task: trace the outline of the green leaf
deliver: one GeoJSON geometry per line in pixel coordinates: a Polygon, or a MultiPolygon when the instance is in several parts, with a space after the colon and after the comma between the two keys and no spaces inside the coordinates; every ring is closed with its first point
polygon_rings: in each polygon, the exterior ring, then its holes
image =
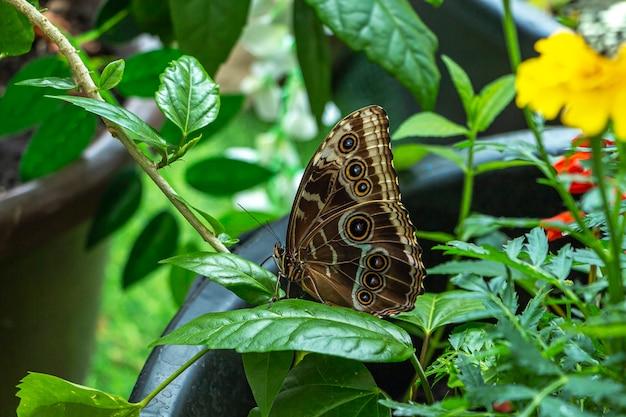
{"type": "Polygon", "coordinates": [[[20,160],[20,177],[23,181],[27,181],[50,174],[78,159],[93,137],[96,130],[96,118],[92,115],[72,106],[66,105],[48,117],[34,133],[20,160]]]}
{"type": "Polygon", "coordinates": [[[138,416],[142,406],[137,403],[130,403],[120,397],[91,388],[69,382],[55,376],[32,372],[23,378],[18,386],[17,396],[21,399],[17,411],[17,417],[70,417],[87,415],[91,417],[133,417],[138,416]]]}
{"type": "Polygon", "coordinates": [[[186,55],[173,62],[169,66],[161,76],[161,83],[155,97],[157,104],[166,117],[178,126],[186,138],[191,133],[206,126],[216,119],[220,106],[219,89],[217,85],[208,75],[201,65],[195,58],[186,55]]]}
{"type": "Polygon", "coordinates": [[[497,328],[509,342],[509,347],[511,351],[511,358],[520,368],[529,370],[539,375],[556,375],[561,373],[560,369],[557,365],[545,358],[534,344],[524,338],[517,328],[506,318],[501,318],[498,323],[497,328]]]}
{"type": "Polygon", "coordinates": [[[182,51],[194,56],[199,60],[210,75],[215,75],[219,65],[225,62],[241,33],[246,22],[250,4],[250,0],[213,0],[209,1],[201,0],[188,0],[183,3],[175,0],[170,0],[170,10],[175,36],[182,51]]]}
{"type": "Polygon", "coordinates": [[[68,96],[47,96],[66,101],[71,103],[112,122],[123,128],[130,138],[136,141],[146,143],[162,149],[166,146],[166,142],[145,122],[133,113],[124,108],[107,103],[100,100],[82,97],[68,96]]]}
{"type": "Polygon", "coordinates": [[[547,256],[548,252],[548,241],[545,233],[540,227],[536,227],[526,234],[527,242],[528,242],[525,246],[527,252],[530,258],[533,265],[537,266],[541,266],[544,262],[547,256]]]}
{"type": "MultiPolygon", "coordinates": [[[[21,55],[30,51],[34,40],[34,32],[33,27],[27,18],[14,7],[4,1],[0,1],[0,55],[21,55]]],[[[38,6],[38,1],[30,1],[33,5],[38,6]]]]}
{"type": "Polygon", "coordinates": [[[109,90],[113,88],[119,84],[123,76],[125,67],[125,62],[122,58],[109,63],[103,70],[101,76],[100,75],[99,88],[102,90],[109,90]]]}
{"type": "Polygon", "coordinates": [[[475,93],[469,77],[465,71],[454,61],[449,57],[445,55],[442,55],[442,60],[446,66],[467,116],[467,120],[472,120],[472,105],[475,93]]]}
{"type": "Polygon", "coordinates": [[[437,47],[437,40],[435,36],[420,19],[408,1],[404,0],[305,0],[314,8],[322,22],[332,30],[335,35],[356,51],[364,51],[368,58],[377,63],[392,74],[410,90],[424,110],[431,110],[435,104],[440,76],[434,58],[434,53],[437,47]]]}
{"type": "Polygon", "coordinates": [[[73,79],[68,77],[49,77],[45,78],[39,78],[29,79],[21,81],[15,83],[15,85],[24,86],[42,87],[43,88],[48,87],[56,89],[65,90],[73,89],[77,87],[73,79]]]}
{"type": "Polygon", "coordinates": [[[532,330],[536,330],[538,325],[539,321],[544,314],[546,310],[543,306],[543,302],[548,293],[548,291],[544,288],[537,293],[530,301],[526,306],[519,319],[521,326],[525,329],[532,330]]]}
{"type": "Polygon", "coordinates": [[[410,144],[397,145],[398,148],[406,146],[410,146],[413,152],[417,152],[421,150],[426,152],[431,153],[448,160],[452,162],[456,165],[462,170],[465,171],[465,162],[462,155],[460,154],[452,148],[447,146],[437,145],[433,145],[419,144],[414,143],[410,144]]]}
{"type": "Polygon", "coordinates": [[[573,325],[570,323],[565,323],[561,326],[569,331],[581,333],[591,337],[605,339],[618,338],[622,338],[626,337],[626,305],[622,303],[617,305],[606,306],[601,312],[601,314],[591,317],[585,322],[581,324],[573,325]]]}
{"type": "Polygon", "coordinates": [[[535,165],[530,161],[518,160],[506,160],[504,161],[491,161],[482,163],[476,166],[474,171],[476,176],[477,175],[492,171],[512,168],[516,167],[529,166],[535,165]]]}
{"type": "MultiPolygon", "coordinates": [[[[172,264],[204,276],[230,290],[249,304],[256,305],[267,303],[276,295],[277,279],[274,274],[252,262],[230,253],[198,252],[182,255],[167,259],[161,262],[172,264]]],[[[284,296],[284,292],[280,289],[279,297],[284,296]]]]}
{"type": "Polygon", "coordinates": [[[261,225],[272,221],[282,216],[282,214],[270,213],[254,211],[241,211],[231,210],[219,218],[220,222],[231,236],[238,236],[243,233],[259,227],[261,225]]]}
{"type": "Polygon", "coordinates": [[[527,228],[534,227],[539,223],[539,219],[523,218],[497,217],[475,213],[466,218],[462,226],[464,235],[463,237],[467,239],[474,237],[479,237],[487,235],[501,228],[527,228]]]}
{"type": "Polygon", "coordinates": [[[396,140],[408,137],[449,137],[453,136],[464,135],[468,132],[466,128],[453,122],[438,114],[430,112],[424,112],[413,115],[404,121],[393,135],[393,139],[396,140]]]}
{"type": "Polygon", "coordinates": [[[33,60],[20,69],[11,79],[0,101],[0,136],[11,133],[19,132],[31,127],[45,120],[59,109],[61,103],[43,99],[45,94],[59,94],[54,88],[39,88],[31,86],[16,86],[19,81],[37,78],[58,77],[68,77],[70,73],[66,63],[55,56],[45,56],[33,60]]]}
{"type": "Polygon", "coordinates": [[[280,351],[278,352],[252,353],[246,353],[242,355],[243,362],[247,380],[259,409],[260,416],[264,417],[268,416],[274,400],[280,389],[293,361],[293,352],[289,351],[280,351]]]}
{"type": "Polygon", "coordinates": [[[424,158],[429,152],[418,144],[396,144],[393,149],[393,159],[396,170],[400,171],[409,169],[424,158]]]}
{"type": "Polygon", "coordinates": [[[144,31],[159,36],[163,44],[171,43],[173,36],[173,29],[170,14],[169,4],[168,0],[131,0],[130,5],[130,10],[138,26],[144,31]]]}
{"type": "MultiPolygon", "coordinates": [[[[184,269],[172,264],[169,275],[168,280],[171,295],[174,301],[177,306],[182,306],[189,291],[190,287],[197,276],[195,272],[184,269]]],[[[197,246],[193,241],[189,241],[178,250],[178,254],[181,255],[186,253],[195,252],[199,250],[197,246]]]]}
{"type": "Polygon", "coordinates": [[[322,417],[390,417],[390,411],[377,402],[385,397],[364,365],[359,362],[313,354],[309,354],[289,373],[269,415],[275,417],[313,416],[322,417]]]}
{"type": "Polygon", "coordinates": [[[171,62],[181,57],[182,53],[178,49],[164,48],[131,56],[126,62],[124,74],[116,89],[126,97],[132,96],[147,97],[152,98],[159,87],[160,83],[159,77],[165,70],[171,62]]]}
{"type": "Polygon", "coordinates": [[[94,218],[92,222],[87,236],[86,247],[91,248],[120,228],[128,221],[137,210],[141,202],[142,190],[142,181],[136,168],[132,167],[123,170],[115,176],[107,187],[100,201],[94,218]]]}
{"type": "MultiPolygon", "coordinates": [[[[244,95],[220,95],[220,101],[219,112],[216,119],[211,123],[198,131],[193,133],[193,135],[201,135],[200,143],[204,143],[208,139],[212,137],[222,129],[229,125],[230,122],[238,115],[242,108],[244,103],[244,95]]],[[[175,124],[166,118],[160,130],[161,136],[169,143],[176,146],[180,143],[181,137],[181,131],[175,124]]]]}
{"type": "Polygon", "coordinates": [[[491,407],[494,402],[512,401],[516,401],[532,399],[537,393],[537,391],[524,385],[516,384],[507,384],[505,385],[486,385],[475,388],[468,392],[468,398],[474,403],[479,404],[485,407],[491,407]]]}
{"type": "Polygon", "coordinates": [[[225,196],[229,196],[237,192],[245,190],[261,184],[270,179],[275,173],[268,169],[257,164],[241,160],[217,156],[202,160],[189,167],[185,173],[185,178],[188,184],[199,190],[212,195],[225,196]]]}
{"type": "Polygon", "coordinates": [[[168,211],[162,211],[157,214],[148,222],[135,241],[131,250],[124,268],[122,282],[123,288],[125,289],[137,282],[154,270],[159,266],[159,261],[165,258],[172,256],[176,250],[179,233],[178,225],[173,215],[168,211]]]}
{"type": "Polygon", "coordinates": [[[555,397],[548,396],[541,399],[539,407],[540,409],[540,415],[545,416],[556,416],[579,417],[596,417],[599,415],[582,410],[580,407],[562,399],[555,397]]]}
{"type": "Polygon", "coordinates": [[[515,78],[513,75],[507,75],[497,79],[490,83],[482,89],[478,97],[476,104],[475,118],[470,125],[478,132],[486,130],[491,124],[495,118],[499,115],[515,96],[515,86],[514,88],[515,78]]]}
{"type": "Polygon", "coordinates": [[[493,312],[485,306],[483,295],[477,293],[465,291],[449,291],[442,293],[426,293],[419,296],[416,301],[414,309],[408,312],[402,313],[394,317],[394,319],[418,328],[425,334],[432,334],[433,331],[440,327],[448,324],[465,322],[494,316],[493,312]]]}
{"type": "Polygon", "coordinates": [[[319,353],[367,362],[398,362],[406,360],[414,351],[410,337],[403,329],[369,314],[342,307],[330,306],[314,302],[296,299],[289,299],[249,309],[243,309],[206,314],[195,319],[154,342],[153,345],[171,344],[188,345],[203,345],[212,349],[234,349],[239,353],[296,350],[319,353]]]}
{"type": "Polygon", "coordinates": [[[311,110],[320,124],[326,104],[331,100],[331,63],[330,50],[323,26],[315,14],[314,10],[306,4],[305,0],[295,0],[293,6],[293,26],[297,56],[307,92],[311,110]]]}
{"type": "Polygon", "coordinates": [[[457,261],[453,260],[448,262],[437,265],[427,270],[428,275],[445,275],[468,274],[474,274],[486,277],[492,277],[506,274],[506,268],[501,264],[496,262],[483,260],[475,261],[457,261]]]}
{"type": "Polygon", "coordinates": [[[141,31],[133,15],[129,12],[130,4],[130,0],[105,0],[101,5],[95,20],[95,26],[101,28],[111,20],[117,17],[121,17],[121,20],[107,30],[100,36],[100,40],[104,42],[117,43],[121,43],[129,41],[140,34],[141,31]]]}
{"type": "Polygon", "coordinates": [[[560,280],[566,279],[569,275],[573,262],[573,251],[570,244],[567,244],[558,251],[557,255],[552,258],[550,263],[545,267],[560,280]]]}
{"type": "Polygon", "coordinates": [[[466,400],[449,396],[446,400],[429,405],[413,403],[402,403],[387,399],[379,401],[382,405],[394,410],[394,416],[411,416],[434,417],[484,417],[489,414],[482,412],[478,412],[468,411],[469,406],[466,400]]]}

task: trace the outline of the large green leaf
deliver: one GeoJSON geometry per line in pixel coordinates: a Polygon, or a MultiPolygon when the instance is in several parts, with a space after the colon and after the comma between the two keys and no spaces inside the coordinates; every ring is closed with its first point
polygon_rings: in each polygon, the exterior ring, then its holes
{"type": "Polygon", "coordinates": [[[478,132],[485,130],[489,127],[495,118],[499,115],[515,96],[515,77],[512,75],[507,75],[497,79],[490,83],[482,89],[476,101],[475,120],[472,121],[471,126],[478,132]]]}
{"type": "Polygon", "coordinates": [[[434,35],[419,18],[407,0],[306,0],[316,11],[321,20],[342,40],[354,50],[363,51],[372,60],[380,65],[392,74],[410,90],[424,109],[429,110],[433,108],[436,100],[440,76],[434,58],[434,53],[437,47],[437,41],[434,35]]]}
{"type": "Polygon", "coordinates": [[[38,373],[29,373],[18,386],[17,396],[21,399],[17,411],[17,417],[74,417],[79,416],[102,417],[133,417],[138,416],[142,406],[136,403],[129,403],[123,398],[94,389],[69,382],[55,376],[38,373]]]}
{"type": "Polygon", "coordinates": [[[130,5],[130,10],[137,24],[143,31],[154,34],[159,36],[164,44],[171,43],[173,35],[173,29],[170,15],[169,0],[131,0],[130,5]]]}
{"type": "Polygon", "coordinates": [[[159,261],[174,254],[176,250],[179,232],[178,225],[173,215],[168,211],[162,211],[153,217],[146,225],[134,243],[124,268],[122,283],[123,287],[127,288],[141,279],[154,270],[159,266],[159,261]]]}
{"type": "MultiPolygon", "coordinates": [[[[27,53],[31,48],[34,38],[34,32],[33,27],[27,18],[11,5],[3,1],[0,1],[0,54],[13,55],[19,55],[27,53]]],[[[37,6],[39,1],[29,1],[37,6]]]]}
{"type": "Polygon", "coordinates": [[[156,50],[142,53],[131,56],[126,62],[123,78],[117,86],[120,93],[125,96],[153,97],[160,84],[159,77],[172,61],[178,59],[182,54],[178,49],[164,48],[156,50]]]}
{"type": "Polygon", "coordinates": [[[275,401],[270,413],[270,417],[389,417],[391,411],[377,402],[386,396],[377,386],[370,373],[364,365],[356,361],[330,357],[314,354],[309,354],[289,373],[281,390],[275,401]]]}
{"type": "Polygon", "coordinates": [[[33,60],[20,69],[11,79],[0,101],[0,136],[5,134],[19,132],[47,119],[53,113],[57,111],[61,104],[52,100],[47,100],[42,97],[47,94],[60,94],[53,88],[40,88],[33,86],[25,86],[17,85],[18,82],[35,78],[50,77],[69,77],[70,72],[67,64],[55,56],[45,56],[33,60]]]}
{"type": "Polygon", "coordinates": [[[311,110],[320,123],[326,103],[331,100],[331,65],[330,50],[323,26],[315,14],[314,10],[306,4],[305,0],[295,0],[293,7],[294,9],[293,25],[296,44],[296,52],[307,92],[311,110]]]}
{"type": "Polygon", "coordinates": [[[205,159],[198,162],[191,166],[185,173],[185,179],[191,186],[199,190],[212,195],[217,195],[228,196],[240,191],[248,189],[261,184],[270,179],[275,173],[268,169],[257,164],[241,160],[217,156],[205,159]]]}
{"type": "Polygon", "coordinates": [[[141,200],[142,190],[142,182],[137,170],[133,167],[124,170],[115,176],[107,187],[101,199],[87,236],[86,247],[91,248],[124,225],[132,216],[138,208],[141,200]]]}
{"type": "Polygon", "coordinates": [[[100,100],[83,97],[69,96],[48,96],[69,102],[114,123],[123,128],[130,138],[136,141],[149,144],[159,148],[164,148],[167,144],[150,126],[136,115],[122,107],[113,105],[100,100]]]}
{"type": "Polygon", "coordinates": [[[414,351],[409,335],[402,328],[368,314],[341,307],[334,307],[314,302],[295,299],[289,299],[254,308],[204,314],[153,343],[153,345],[170,344],[193,345],[202,345],[214,349],[234,349],[239,352],[263,352],[289,350],[297,350],[320,353],[368,362],[397,362],[406,360],[414,351]]]}
{"type": "Polygon", "coordinates": [[[40,87],[44,88],[49,87],[56,89],[65,90],[73,89],[77,87],[73,79],[69,77],[47,77],[45,78],[39,78],[29,79],[21,81],[15,83],[15,85],[24,86],[31,86],[40,87]]]}
{"type": "MultiPolygon", "coordinates": [[[[275,296],[277,281],[276,275],[252,262],[230,253],[196,252],[178,256],[162,261],[177,266],[204,276],[230,290],[249,304],[257,305],[269,302],[275,296]]],[[[281,289],[279,296],[285,295],[281,289]]]]}
{"type": "Polygon", "coordinates": [[[196,57],[202,64],[208,73],[214,76],[220,64],[224,62],[238,39],[246,22],[250,4],[250,0],[213,0],[209,1],[203,0],[188,0],[184,2],[169,0],[174,33],[182,51],[196,57]]]}
{"type": "Polygon", "coordinates": [[[96,130],[96,119],[93,115],[73,106],[65,105],[46,119],[33,135],[20,160],[20,176],[23,181],[27,181],[50,174],[65,166],[79,157],[92,139],[96,130]]]}
{"type": "MultiPolygon", "coordinates": [[[[440,145],[431,145],[419,143],[411,143],[409,144],[400,144],[396,145],[398,148],[407,146],[408,147],[415,152],[425,152],[434,154],[440,157],[448,160],[454,163],[458,167],[465,172],[465,161],[463,157],[459,152],[448,146],[440,145]]],[[[418,155],[417,162],[424,156],[422,155],[418,155]]]]}
{"type": "Polygon", "coordinates": [[[453,122],[438,114],[430,112],[422,112],[414,115],[405,120],[396,131],[393,136],[394,140],[410,137],[447,137],[464,135],[468,132],[466,128],[453,122]]]}
{"type": "Polygon", "coordinates": [[[247,353],[242,355],[244,367],[247,379],[258,407],[260,415],[264,417],[268,416],[274,400],[280,389],[293,361],[293,352],[289,351],[278,351],[276,352],[254,353],[247,353]]]}
{"type": "Polygon", "coordinates": [[[111,20],[115,20],[119,19],[116,24],[109,28],[100,36],[100,40],[105,42],[120,43],[129,41],[141,33],[139,26],[132,13],[130,13],[130,0],[105,0],[101,5],[97,13],[95,21],[95,25],[100,28],[110,24],[111,20]]]}
{"type": "Polygon", "coordinates": [[[481,294],[467,291],[449,291],[442,293],[429,293],[423,294],[417,298],[414,309],[408,312],[402,313],[393,318],[416,327],[425,334],[432,334],[433,331],[440,327],[449,324],[460,323],[494,316],[492,311],[484,304],[485,297],[481,294]]]}
{"type": "Polygon", "coordinates": [[[209,76],[201,65],[195,58],[186,55],[172,62],[161,76],[161,84],[156,93],[155,99],[157,104],[166,117],[178,126],[186,138],[191,133],[206,126],[216,119],[220,106],[219,87],[209,76]]]}
{"type": "Polygon", "coordinates": [[[223,225],[225,230],[232,236],[238,236],[243,233],[275,220],[283,215],[281,214],[253,211],[241,211],[231,210],[219,218],[220,223],[223,225]]]}

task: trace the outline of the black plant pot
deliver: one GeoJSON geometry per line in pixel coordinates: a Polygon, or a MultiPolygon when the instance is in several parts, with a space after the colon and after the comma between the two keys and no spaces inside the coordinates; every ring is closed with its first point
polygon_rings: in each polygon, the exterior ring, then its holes
{"type": "MultiPolygon", "coordinates": [[[[245,417],[254,405],[242,367],[240,355],[232,351],[210,352],[176,379],[173,383],[157,396],[143,412],[143,416],[199,417],[204,416],[245,417]]],[[[456,222],[463,177],[462,172],[448,161],[432,156],[401,175],[400,180],[403,198],[414,222],[420,230],[450,231],[456,222]]],[[[498,216],[550,217],[562,209],[560,199],[552,189],[537,183],[539,172],[530,166],[500,171],[493,171],[476,177],[473,209],[477,212],[498,216]]],[[[245,303],[227,290],[200,277],[196,282],[183,306],[167,327],[165,334],[204,313],[245,307],[245,303]]],[[[132,401],[139,401],[182,364],[202,348],[194,346],[162,346],[154,349],[141,373],[131,396],[132,401]]],[[[411,379],[411,367],[405,364],[375,365],[370,368],[380,386],[392,396],[400,395],[411,379]]],[[[272,253],[275,237],[266,227],[246,235],[236,249],[236,253],[254,262],[261,263],[272,253]]],[[[546,132],[546,145],[551,154],[560,154],[576,134],[573,129],[557,128],[546,132]]],[[[432,243],[423,240],[424,260],[427,266],[433,266],[444,260],[438,251],[431,251],[432,243]]],[[[520,131],[490,138],[499,141],[531,140],[530,132],[520,131]]],[[[484,151],[476,154],[476,164],[500,158],[497,152],[484,151]]],[[[442,281],[427,278],[425,282],[426,291],[441,290],[442,281]]],[[[284,218],[271,225],[277,233],[284,236],[288,219],[284,218]]],[[[269,261],[265,266],[275,271],[275,265],[269,261]]]]}

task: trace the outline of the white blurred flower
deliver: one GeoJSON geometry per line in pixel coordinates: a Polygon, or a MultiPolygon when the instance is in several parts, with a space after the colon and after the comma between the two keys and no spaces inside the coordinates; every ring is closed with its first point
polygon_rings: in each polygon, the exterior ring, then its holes
{"type": "Polygon", "coordinates": [[[322,116],[322,123],[326,126],[332,126],[340,119],[341,115],[340,109],[336,105],[333,101],[326,103],[322,116]]]}
{"type": "Polygon", "coordinates": [[[293,92],[290,102],[288,104],[287,110],[281,121],[281,127],[288,135],[296,139],[307,140],[314,138],[317,134],[318,130],[316,121],[310,110],[309,105],[308,98],[304,89],[301,88],[293,92]]]}
{"type": "Polygon", "coordinates": [[[242,80],[241,87],[242,92],[248,96],[251,100],[256,113],[263,121],[273,121],[277,118],[280,106],[281,96],[281,91],[273,77],[262,65],[252,64],[252,73],[242,80]]]}
{"type": "Polygon", "coordinates": [[[240,193],[235,194],[234,199],[235,204],[240,206],[249,211],[271,212],[273,210],[273,206],[266,192],[261,187],[253,190],[238,192],[240,193]]]}
{"type": "Polygon", "coordinates": [[[242,36],[241,41],[244,46],[250,53],[259,58],[269,59],[278,58],[282,55],[289,54],[293,42],[293,38],[290,33],[288,26],[283,24],[270,23],[253,23],[246,26],[242,36]]]}
{"type": "Polygon", "coordinates": [[[231,147],[225,150],[225,156],[232,159],[235,159],[252,163],[257,163],[259,160],[259,154],[257,150],[253,148],[245,147],[231,147]]]}

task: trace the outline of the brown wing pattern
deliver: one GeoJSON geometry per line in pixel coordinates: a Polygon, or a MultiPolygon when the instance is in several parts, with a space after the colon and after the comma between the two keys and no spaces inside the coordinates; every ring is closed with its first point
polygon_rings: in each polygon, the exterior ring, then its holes
{"type": "Polygon", "coordinates": [[[324,302],[351,307],[378,315],[384,316],[411,309],[418,294],[422,288],[422,280],[425,274],[421,259],[421,251],[414,235],[414,229],[406,210],[401,203],[397,179],[392,163],[387,116],[380,106],[370,106],[352,113],[337,124],[319,148],[306,170],[295,200],[288,228],[287,252],[295,253],[295,261],[302,265],[297,279],[308,293],[324,302]]]}

